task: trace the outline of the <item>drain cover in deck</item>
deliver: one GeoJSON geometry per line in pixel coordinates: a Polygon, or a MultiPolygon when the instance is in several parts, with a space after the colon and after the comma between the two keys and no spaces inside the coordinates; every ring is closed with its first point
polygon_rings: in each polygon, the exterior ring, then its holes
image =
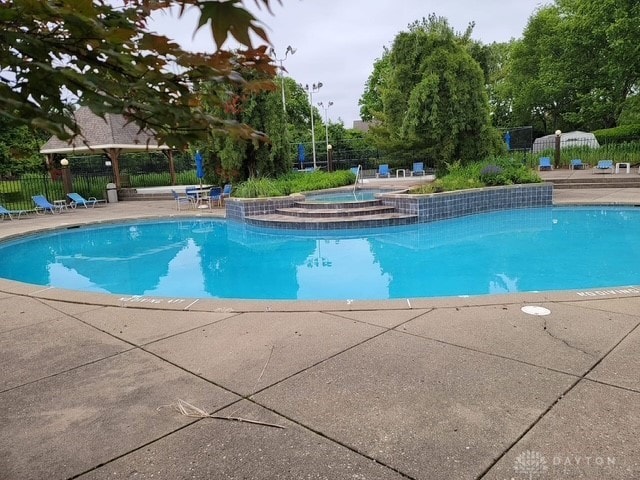
{"type": "Polygon", "coordinates": [[[552,312],[548,309],[540,306],[525,306],[520,309],[525,313],[531,315],[544,316],[548,315],[552,312]]]}

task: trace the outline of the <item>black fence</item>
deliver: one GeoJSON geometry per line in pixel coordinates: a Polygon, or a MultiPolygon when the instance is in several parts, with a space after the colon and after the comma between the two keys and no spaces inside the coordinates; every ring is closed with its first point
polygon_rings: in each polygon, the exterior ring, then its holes
{"type": "MultiPolygon", "coordinates": [[[[55,171],[52,173],[26,174],[17,179],[4,180],[0,181],[0,205],[11,210],[33,210],[35,205],[31,197],[37,195],[43,195],[51,202],[65,199],[65,191],[61,175],[55,171]]],[[[86,198],[93,197],[105,200],[107,184],[113,182],[113,177],[110,172],[104,175],[76,174],[71,174],[73,190],[86,198]]]]}
{"type": "MultiPolygon", "coordinates": [[[[326,171],[345,170],[361,165],[363,170],[377,170],[380,164],[387,164],[394,169],[410,169],[414,162],[423,162],[425,170],[430,171],[436,166],[432,160],[412,151],[388,153],[368,146],[361,139],[335,142],[328,158],[326,141],[316,142],[316,167],[326,171]]],[[[31,198],[35,195],[43,195],[51,201],[65,199],[61,168],[50,172],[39,172],[24,174],[18,178],[0,179],[0,205],[10,209],[30,210],[35,206],[31,198]]],[[[616,163],[624,162],[634,166],[640,165],[640,138],[631,138],[614,143],[599,145],[592,140],[566,137],[561,142],[559,166],[567,168],[573,159],[581,159],[584,164],[594,166],[601,160],[611,160],[616,163]]],[[[171,185],[168,156],[161,153],[123,154],[120,165],[122,186],[135,188],[171,185]]],[[[107,184],[114,182],[112,168],[106,155],[68,156],[73,190],[86,198],[93,197],[105,200],[107,184]]],[[[510,129],[510,156],[535,170],[538,166],[540,157],[551,157],[555,165],[555,137],[531,141],[529,128],[510,129]]],[[[173,156],[178,185],[195,185],[199,182],[196,177],[194,160],[186,153],[178,153],[173,156]]],[[[294,169],[304,169],[313,168],[313,145],[309,142],[302,144],[304,159],[300,162],[300,144],[289,144],[289,159],[294,169]]]]}
{"type": "Polygon", "coordinates": [[[533,128],[530,126],[525,126],[521,127],[515,127],[503,131],[503,136],[508,150],[512,152],[525,151],[531,151],[534,140],[533,139],[533,128]]]}
{"type": "Polygon", "coordinates": [[[625,141],[618,141],[614,143],[599,144],[595,138],[584,138],[560,137],[559,151],[556,150],[556,138],[554,136],[536,139],[531,150],[520,152],[509,152],[516,158],[522,158],[523,163],[531,167],[537,168],[540,157],[549,157],[553,165],[562,168],[568,168],[572,160],[580,159],[584,165],[594,166],[601,160],[610,160],[616,163],[628,163],[634,166],[640,164],[640,138],[630,138],[625,141]],[[556,153],[560,154],[556,160],[556,153]]]}
{"type": "MultiPolygon", "coordinates": [[[[315,167],[328,171],[345,170],[361,165],[363,170],[376,170],[380,164],[387,164],[392,168],[403,168],[410,169],[414,162],[423,162],[425,168],[431,169],[435,167],[435,162],[413,151],[398,152],[388,153],[367,145],[360,139],[335,142],[327,155],[327,144],[324,140],[315,144],[316,153],[315,167]]],[[[309,169],[314,167],[313,154],[313,144],[309,142],[290,144],[288,154],[294,169],[309,169]]]]}

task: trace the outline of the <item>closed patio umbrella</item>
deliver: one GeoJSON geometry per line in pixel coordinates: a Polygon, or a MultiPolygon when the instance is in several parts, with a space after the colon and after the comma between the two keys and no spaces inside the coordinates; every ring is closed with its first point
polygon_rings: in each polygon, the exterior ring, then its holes
{"type": "Polygon", "coordinates": [[[197,177],[200,181],[200,188],[202,188],[202,180],[205,174],[204,169],[203,160],[202,156],[199,151],[197,151],[195,157],[196,169],[196,173],[197,177]]]}
{"type": "Polygon", "coordinates": [[[304,169],[305,154],[305,150],[304,145],[300,143],[298,146],[298,158],[300,165],[300,170],[304,169]]]}

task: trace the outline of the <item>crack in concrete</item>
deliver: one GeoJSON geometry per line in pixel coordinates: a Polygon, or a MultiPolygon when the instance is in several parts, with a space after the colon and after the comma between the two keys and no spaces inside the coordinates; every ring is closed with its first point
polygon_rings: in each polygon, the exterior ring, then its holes
{"type": "Polygon", "coordinates": [[[566,340],[555,335],[549,330],[548,325],[548,320],[544,318],[543,330],[552,338],[564,344],[569,348],[577,351],[592,358],[594,357],[594,354],[586,351],[578,347],[571,344],[566,340]]]}

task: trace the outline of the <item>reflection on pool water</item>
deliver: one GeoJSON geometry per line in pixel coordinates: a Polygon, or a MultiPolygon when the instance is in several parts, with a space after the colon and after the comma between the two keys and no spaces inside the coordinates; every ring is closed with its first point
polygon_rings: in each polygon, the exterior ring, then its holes
{"type": "Polygon", "coordinates": [[[513,292],[591,288],[640,284],[640,256],[635,254],[640,231],[640,208],[541,208],[497,212],[425,224],[358,231],[296,232],[254,228],[222,220],[186,219],[156,223],[144,222],[81,228],[28,237],[0,245],[0,277],[34,284],[94,292],[174,297],[273,299],[378,299],[489,294],[513,292]]]}

